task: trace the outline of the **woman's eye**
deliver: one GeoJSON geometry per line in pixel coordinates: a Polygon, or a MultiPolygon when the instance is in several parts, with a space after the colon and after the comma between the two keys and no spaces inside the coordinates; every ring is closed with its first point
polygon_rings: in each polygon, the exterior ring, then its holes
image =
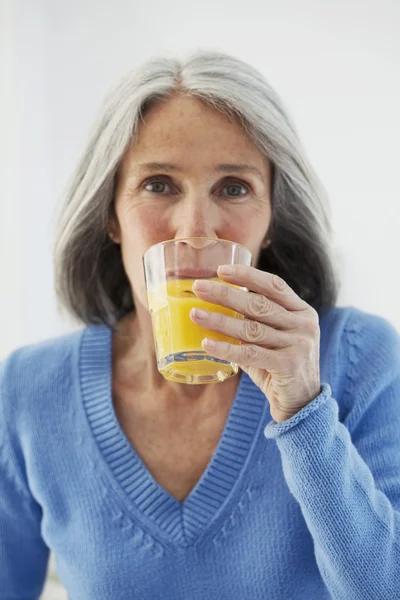
{"type": "MultiPolygon", "coordinates": [[[[241,183],[229,183],[228,185],[224,186],[225,189],[229,189],[233,190],[236,188],[237,191],[240,188],[245,189],[247,194],[248,190],[249,191],[247,187],[241,183]]],[[[240,197],[246,194],[241,194],[239,190],[239,193],[233,193],[232,195],[228,194],[231,197],[240,197]]]]}
{"type": "MultiPolygon", "coordinates": [[[[152,180],[154,181],[150,181],[145,184],[145,189],[146,189],[146,186],[151,186],[155,184],[162,185],[160,186],[168,185],[165,181],[159,180],[152,180]]],[[[146,190],[152,192],[157,194],[162,192],[161,191],[160,189],[159,189],[155,189],[151,190],[146,190]]]]}
{"type": "MultiPolygon", "coordinates": [[[[222,189],[228,190],[228,197],[234,198],[238,198],[245,195],[249,192],[249,188],[243,184],[239,182],[235,181],[224,185],[222,189]],[[244,194],[240,192],[240,188],[245,190],[244,194]]],[[[151,193],[159,194],[164,195],[166,190],[162,187],[166,185],[169,187],[169,185],[165,180],[158,179],[148,181],[145,185],[144,188],[151,193]],[[157,186],[152,189],[147,189],[147,186],[157,186]]]]}

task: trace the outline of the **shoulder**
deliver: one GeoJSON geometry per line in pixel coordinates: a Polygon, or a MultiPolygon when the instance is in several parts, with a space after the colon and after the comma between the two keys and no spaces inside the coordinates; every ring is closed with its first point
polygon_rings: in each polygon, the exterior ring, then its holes
{"type": "Polygon", "coordinates": [[[334,325],[340,336],[340,343],[347,351],[347,360],[354,365],[361,364],[374,356],[376,362],[393,367],[400,361],[400,335],[393,323],[387,318],[377,314],[367,312],[352,306],[334,308],[331,315],[327,316],[334,325]]]}
{"type": "Polygon", "coordinates": [[[11,419],[15,416],[21,407],[20,402],[29,402],[31,398],[36,401],[44,396],[46,390],[50,385],[56,390],[64,385],[71,376],[74,363],[78,356],[80,341],[85,328],[70,333],[18,347],[0,361],[0,409],[3,413],[8,412],[11,419]]]}
{"type": "Polygon", "coordinates": [[[342,307],[334,306],[326,314],[320,317],[320,321],[321,335],[325,341],[333,340],[340,346],[358,346],[363,353],[368,355],[378,349],[383,352],[389,348],[392,350],[398,348],[400,337],[399,333],[394,325],[387,318],[377,314],[367,312],[353,306],[346,306],[342,307]]]}
{"type": "Polygon", "coordinates": [[[333,394],[339,403],[340,418],[351,430],[357,425],[363,414],[367,412],[374,403],[382,406],[390,400],[400,411],[400,334],[388,318],[353,307],[349,306],[334,308],[320,320],[321,334],[321,344],[332,344],[334,351],[329,358],[332,363],[331,369],[327,368],[332,380],[333,394]]]}
{"type": "Polygon", "coordinates": [[[85,328],[74,332],[17,347],[4,358],[0,361],[2,378],[8,382],[22,378],[25,379],[28,374],[32,377],[34,381],[48,375],[49,370],[56,369],[64,364],[71,356],[79,342],[85,328]]]}

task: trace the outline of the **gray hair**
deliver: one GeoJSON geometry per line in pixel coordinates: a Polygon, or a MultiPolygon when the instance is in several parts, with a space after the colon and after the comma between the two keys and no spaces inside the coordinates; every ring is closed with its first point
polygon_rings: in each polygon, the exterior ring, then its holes
{"type": "Polygon", "coordinates": [[[59,208],[53,251],[57,305],[60,313],[63,309],[74,319],[86,325],[100,323],[114,327],[121,318],[134,309],[130,283],[123,266],[120,245],[113,243],[108,236],[109,219],[115,215],[114,196],[120,163],[146,113],[155,103],[166,100],[175,93],[184,93],[201,100],[237,121],[272,164],[271,217],[269,228],[270,245],[262,251],[256,268],[279,275],[304,300],[316,309],[320,316],[336,304],[340,283],[333,244],[329,202],[325,191],[307,158],[291,119],[277,94],[257,70],[239,59],[221,52],[198,50],[184,61],[173,58],[153,57],[125,75],[107,94],[89,136],[89,140],[67,186],[65,197],[59,208]]]}

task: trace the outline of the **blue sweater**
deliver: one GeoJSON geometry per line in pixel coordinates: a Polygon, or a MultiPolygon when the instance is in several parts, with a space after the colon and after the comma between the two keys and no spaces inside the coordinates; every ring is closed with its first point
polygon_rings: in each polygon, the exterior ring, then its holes
{"type": "Polygon", "coordinates": [[[400,335],[387,320],[352,307],[336,307],[320,319],[321,339],[320,352],[321,394],[292,418],[279,424],[271,419],[267,399],[246,374],[241,372],[240,384],[215,453],[197,485],[183,503],[176,500],[155,481],[123,433],[113,407],[111,392],[111,329],[102,325],[93,325],[62,336],[17,348],[0,363],[0,599],[34,600],[42,593],[50,548],[55,554],[58,573],[72,600],[327,600],[400,600],[400,335]]]}

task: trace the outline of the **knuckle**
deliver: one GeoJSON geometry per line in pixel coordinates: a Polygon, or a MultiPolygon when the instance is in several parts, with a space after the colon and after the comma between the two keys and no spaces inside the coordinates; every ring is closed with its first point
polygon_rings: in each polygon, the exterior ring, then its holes
{"type": "Polygon", "coordinates": [[[259,353],[257,348],[255,346],[251,345],[247,345],[245,346],[244,347],[244,360],[246,363],[250,363],[254,361],[258,358],[259,353]]]}
{"type": "Polygon", "coordinates": [[[310,315],[310,319],[314,325],[318,327],[319,329],[319,315],[317,311],[313,308],[311,306],[310,315]]]}
{"type": "Polygon", "coordinates": [[[259,294],[253,294],[249,296],[250,312],[258,317],[267,316],[271,311],[272,304],[266,297],[259,294]]]}
{"type": "Polygon", "coordinates": [[[310,306],[310,310],[307,313],[305,321],[305,327],[306,331],[313,335],[318,332],[320,328],[319,323],[319,316],[316,310],[311,307],[310,306]]]}
{"type": "Polygon", "coordinates": [[[244,334],[246,338],[250,341],[255,342],[259,342],[262,340],[264,333],[264,329],[260,323],[256,321],[250,320],[244,320],[244,334]]]}
{"type": "Polygon", "coordinates": [[[277,289],[280,291],[284,290],[287,286],[288,287],[286,282],[281,278],[278,275],[274,274],[272,278],[272,285],[277,289]]]}

